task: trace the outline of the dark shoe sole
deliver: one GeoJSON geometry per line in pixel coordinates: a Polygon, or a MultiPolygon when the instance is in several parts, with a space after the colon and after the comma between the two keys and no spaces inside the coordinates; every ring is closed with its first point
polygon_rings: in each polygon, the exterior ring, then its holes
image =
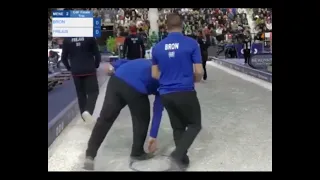
{"type": "Polygon", "coordinates": [[[154,155],[150,153],[146,153],[140,156],[130,156],[130,160],[131,162],[136,161],[142,161],[150,159],[154,157],[154,155]]]}

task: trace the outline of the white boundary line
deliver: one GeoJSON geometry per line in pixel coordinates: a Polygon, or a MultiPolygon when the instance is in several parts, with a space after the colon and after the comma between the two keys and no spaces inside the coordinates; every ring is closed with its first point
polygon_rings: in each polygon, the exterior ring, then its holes
{"type": "Polygon", "coordinates": [[[217,63],[213,61],[208,61],[207,64],[214,67],[224,71],[232,75],[240,78],[246,81],[253,83],[271,91],[272,91],[272,83],[267,82],[263,80],[259,79],[249,75],[241,73],[241,72],[228,68],[217,63]]]}

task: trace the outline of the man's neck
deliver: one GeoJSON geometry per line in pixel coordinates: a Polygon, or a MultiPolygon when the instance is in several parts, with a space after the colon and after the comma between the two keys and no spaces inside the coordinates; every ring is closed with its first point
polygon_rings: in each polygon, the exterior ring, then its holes
{"type": "Polygon", "coordinates": [[[170,33],[182,33],[182,29],[173,29],[171,30],[167,31],[170,33]]]}

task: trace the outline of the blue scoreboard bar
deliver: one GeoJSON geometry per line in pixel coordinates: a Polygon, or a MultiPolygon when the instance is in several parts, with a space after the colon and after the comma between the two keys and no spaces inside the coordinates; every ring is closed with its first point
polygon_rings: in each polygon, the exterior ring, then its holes
{"type": "Polygon", "coordinates": [[[52,12],[52,17],[55,18],[93,18],[93,13],[92,11],[88,11],[78,10],[74,11],[66,10],[68,11],[62,10],[56,10],[52,12]]]}
{"type": "Polygon", "coordinates": [[[94,23],[93,26],[93,36],[96,37],[101,37],[101,18],[94,18],[93,23],[94,23]]]}

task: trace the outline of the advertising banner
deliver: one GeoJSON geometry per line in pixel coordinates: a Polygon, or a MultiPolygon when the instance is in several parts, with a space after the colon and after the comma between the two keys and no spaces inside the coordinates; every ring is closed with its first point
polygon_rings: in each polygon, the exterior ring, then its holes
{"type": "Polygon", "coordinates": [[[267,70],[268,67],[271,63],[272,65],[272,54],[256,54],[258,55],[253,55],[251,59],[251,63],[254,68],[263,70],[267,70]]]}
{"type": "MultiPolygon", "coordinates": [[[[263,51],[263,44],[261,43],[253,43],[251,47],[251,55],[261,54],[263,51]]],[[[244,58],[243,53],[243,44],[236,44],[234,45],[237,53],[237,57],[240,59],[244,58]]]]}
{"type": "Polygon", "coordinates": [[[260,79],[268,82],[272,83],[272,74],[267,72],[262,71],[255,69],[252,68],[248,66],[245,66],[233,63],[220,59],[216,59],[212,58],[212,60],[219,64],[229,68],[240,72],[260,79]]]}

